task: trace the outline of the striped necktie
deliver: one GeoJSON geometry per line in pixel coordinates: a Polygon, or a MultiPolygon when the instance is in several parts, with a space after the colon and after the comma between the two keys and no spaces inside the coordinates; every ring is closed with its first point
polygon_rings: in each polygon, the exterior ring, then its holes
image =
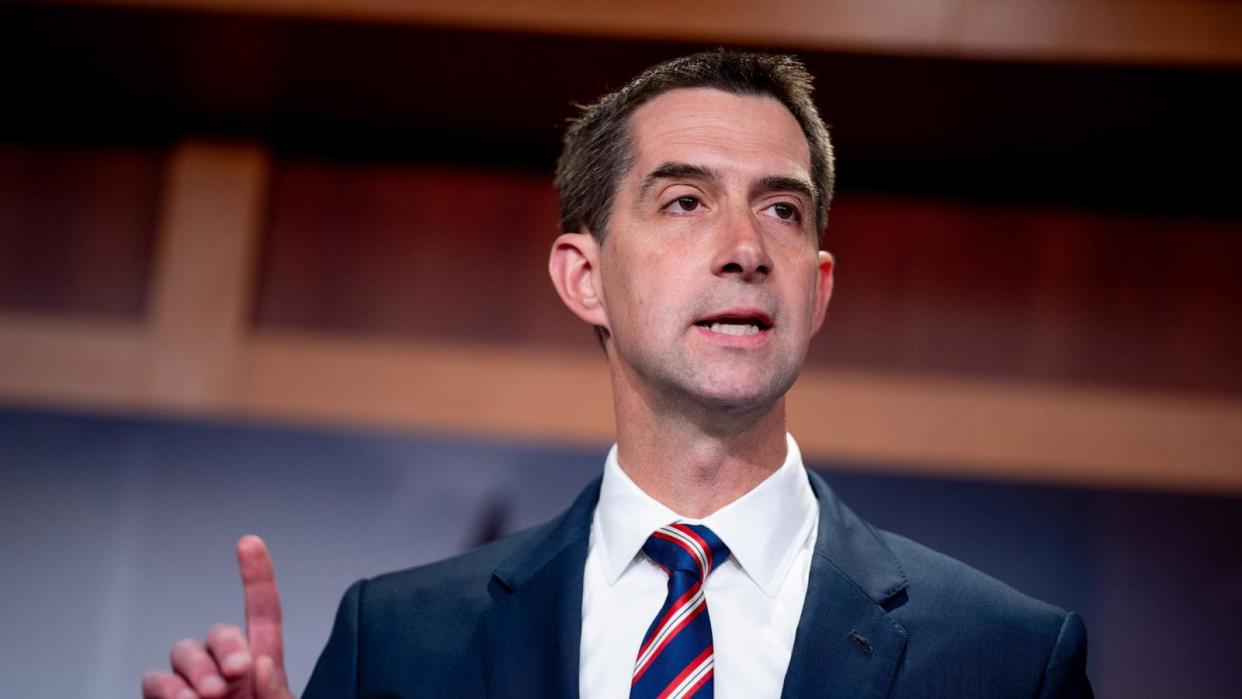
{"type": "Polygon", "coordinates": [[[645,635],[638,654],[632,678],[630,699],[712,699],[714,656],[711,626],[702,584],[714,568],[728,559],[729,549],[705,526],[674,523],[653,532],[642,550],[669,574],[667,598],[645,635]]]}

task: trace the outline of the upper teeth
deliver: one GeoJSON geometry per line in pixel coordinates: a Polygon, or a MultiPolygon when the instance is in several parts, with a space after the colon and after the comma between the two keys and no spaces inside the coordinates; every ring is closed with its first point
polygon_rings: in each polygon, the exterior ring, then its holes
{"type": "Polygon", "coordinates": [[[713,332],[740,336],[754,334],[759,331],[758,325],[750,324],[712,323],[709,328],[713,332]]]}

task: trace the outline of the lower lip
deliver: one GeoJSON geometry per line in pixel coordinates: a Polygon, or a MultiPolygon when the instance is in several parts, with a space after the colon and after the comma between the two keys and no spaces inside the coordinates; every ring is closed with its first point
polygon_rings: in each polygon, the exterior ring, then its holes
{"type": "Polygon", "coordinates": [[[715,344],[728,347],[749,348],[757,347],[767,342],[771,329],[762,329],[755,333],[747,335],[736,335],[714,332],[707,327],[695,325],[696,330],[715,344]]]}

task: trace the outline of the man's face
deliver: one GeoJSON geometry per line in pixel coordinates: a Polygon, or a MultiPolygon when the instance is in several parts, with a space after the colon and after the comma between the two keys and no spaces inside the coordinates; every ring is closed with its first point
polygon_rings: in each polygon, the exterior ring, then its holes
{"type": "Polygon", "coordinates": [[[831,287],[831,257],[818,250],[809,148],[796,120],[782,104],[768,97],[740,96],[706,88],[673,90],[650,100],[631,115],[631,136],[636,159],[616,192],[608,232],[598,259],[599,298],[611,340],[611,358],[623,384],[655,396],[676,397],[718,407],[759,408],[780,398],[796,379],[810,340],[821,324],[831,287]]]}

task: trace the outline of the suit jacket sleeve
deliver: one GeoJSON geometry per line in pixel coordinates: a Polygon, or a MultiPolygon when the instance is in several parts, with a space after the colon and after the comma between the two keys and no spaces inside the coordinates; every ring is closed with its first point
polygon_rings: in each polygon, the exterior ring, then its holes
{"type": "Polygon", "coordinates": [[[1085,627],[1080,616],[1071,612],[1066,615],[1045,669],[1043,683],[1039,695],[1040,699],[1089,699],[1094,696],[1086,674],[1087,637],[1085,627]]]}
{"type": "Polygon", "coordinates": [[[317,663],[301,699],[349,699],[357,695],[358,656],[358,640],[360,600],[365,581],[357,581],[347,590],[340,604],[329,640],[317,663]]]}

